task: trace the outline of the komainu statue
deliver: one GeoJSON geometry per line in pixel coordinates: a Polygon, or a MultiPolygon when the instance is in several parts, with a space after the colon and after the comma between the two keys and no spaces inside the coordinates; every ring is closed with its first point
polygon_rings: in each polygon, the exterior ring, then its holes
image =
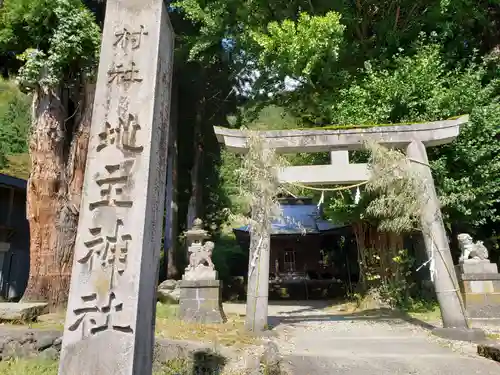
{"type": "Polygon", "coordinates": [[[472,238],[469,234],[465,233],[460,233],[457,237],[459,243],[459,247],[461,251],[461,255],[459,259],[459,263],[473,262],[482,261],[488,261],[488,250],[484,245],[482,241],[474,242],[472,238]]]}
{"type": "Polygon", "coordinates": [[[196,270],[198,266],[202,265],[203,266],[208,267],[213,270],[214,269],[214,265],[211,258],[214,247],[214,243],[211,241],[207,241],[203,246],[199,245],[190,246],[188,250],[190,252],[189,261],[186,271],[192,271],[196,270]]]}

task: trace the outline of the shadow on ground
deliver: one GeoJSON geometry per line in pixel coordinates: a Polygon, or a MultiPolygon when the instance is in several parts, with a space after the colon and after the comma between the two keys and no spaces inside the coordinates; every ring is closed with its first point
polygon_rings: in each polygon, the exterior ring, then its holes
{"type": "Polygon", "coordinates": [[[324,322],[347,321],[363,321],[386,322],[391,322],[398,325],[398,321],[401,321],[415,325],[423,328],[429,330],[436,328],[435,326],[419,319],[413,317],[403,312],[397,311],[387,308],[381,308],[365,310],[357,312],[343,314],[334,312],[321,314],[307,315],[294,315],[301,312],[307,312],[317,310],[317,308],[310,307],[300,310],[296,310],[285,316],[279,315],[273,315],[269,316],[269,325],[273,328],[283,324],[290,324],[288,325],[299,324],[305,322],[324,322]]]}
{"type": "Polygon", "coordinates": [[[198,351],[193,354],[193,364],[192,375],[217,375],[221,374],[226,362],[225,358],[217,354],[204,351],[198,351]]]}

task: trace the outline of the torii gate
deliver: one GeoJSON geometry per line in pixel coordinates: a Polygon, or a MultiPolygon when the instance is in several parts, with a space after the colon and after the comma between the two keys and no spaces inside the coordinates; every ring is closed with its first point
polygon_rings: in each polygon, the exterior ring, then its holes
{"type": "MultiPolygon", "coordinates": [[[[257,132],[278,153],[306,153],[331,152],[331,165],[297,166],[283,168],[279,173],[280,180],[284,182],[294,182],[311,185],[340,184],[353,184],[368,180],[370,176],[367,164],[349,164],[348,151],[362,148],[365,140],[369,139],[388,147],[406,150],[407,155],[413,163],[412,166],[423,179],[429,196],[423,207],[421,221],[427,253],[435,262],[434,286],[441,309],[444,328],[458,328],[467,330],[468,326],[459,296],[458,283],[444,226],[425,147],[436,146],[452,142],[459,134],[460,126],[468,122],[468,114],[454,119],[425,123],[377,127],[357,128],[345,130],[328,130],[318,129],[263,131],[257,132]]],[[[229,151],[236,153],[246,153],[248,149],[246,135],[240,130],[214,127],[219,143],[224,144],[229,151]]],[[[261,286],[255,291],[249,280],[248,293],[257,293],[250,298],[259,299],[262,304],[257,311],[253,311],[256,322],[255,329],[264,329],[267,319],[268,275],[259,280],[261,286]]],[[[263,269],[268,269],[269,258],[259,257],[263,269]]]]}

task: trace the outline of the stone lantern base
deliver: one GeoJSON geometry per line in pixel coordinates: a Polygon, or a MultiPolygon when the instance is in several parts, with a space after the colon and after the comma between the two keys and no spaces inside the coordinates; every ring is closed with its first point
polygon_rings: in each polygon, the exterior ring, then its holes
{"type": "Polygon", "coordinates": [[[179,285],[180,289],[179,314],[180,319],[187,322],[204,323],[223,323],[227,321],[222,305],[221,292],[221,285],[219,280],[182,280],[179,285]]]}

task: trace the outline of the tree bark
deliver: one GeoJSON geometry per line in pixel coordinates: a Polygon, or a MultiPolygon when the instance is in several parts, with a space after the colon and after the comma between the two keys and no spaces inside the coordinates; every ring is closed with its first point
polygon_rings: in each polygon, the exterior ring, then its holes
{"type": "Polygon", "coordinates": [[[23,301],[47,301],[52,312],[65,306],[68,298],[74,247],[77,232],[80,204],[88,149],[95,85],[86,83],[80,97],[73,134],[68,134],[63,106],[58,96],[47,90],[38,92],[34,98],[34,128],[30,142],[30,152],[32,159],[32,172],[28,183],[27,214],[30,225],[30,274],[27,288],[23,297],[23,301]],[[71,142],[69,154],[66,161],[64,149],[65,142],[71,135],[71,142]]]}
{"type": "Polygon", "coordinates": [[[77,110],[76,123],[72,135],[66,134],[67,137],[71,136],[71,144],[68,158],[65,169],[66,175],[67,193],[60,211],[57,223],[57,228],[59,232],[55,255],[55,263],[58,274],[54,279],[54,285],[58,286],[52,289],[51,302],[56,309],[65,306],[67,302],[72,269],[74,248],[76,239],[84,178],[90,133],[92,113],[95,90],[95,84],[88,83],[83,85],[83,89],[80,95],[79,106],[79,110],[77,110]]]}
{"type": "Polygon", "coordinates": [[[179,275],[176,263],[178,228],[177,180],[178,158],[177,128],[178,124],[178,86],[174,77],[172,93],[169,144],[169,152],[168,159],[166,203],[165,232],[164,242],[166,261],[166,275],[167,279],[176,279],[179,275]]]}
{"type": "Polygon", "coordinates": [[[33,125],[29,142],[29,149],[31,157],[32,167],[27,189],[27,216],[30,227],[30,270],[27,288],[23,296],[22,301],[49,301],[56,291],[52,289],[59,289],[58,284],[54,285],[54,278],[58,276],[57,268],[55,260],[56,249],[59,242],[56,224],[66,195],[66,190],[64,160],[64,109],[58,92],[44,87],[38,87],[33,96],[33,125]]]}
{"type": "Polygon", "coordinates": [[[194,130],[194,159],[193,166],[191,170],[191,181],[192,187],[191,192],[191,196],[189,201],[187,219],[187,229],[191,228],[195,219],[201,216],[202,194],[202,188],[200,178],[203,156],[202,137],[202,126],[204,106],[205,104],[204,99],[200,99],[200,103],[198,105],[194,130]]]}

